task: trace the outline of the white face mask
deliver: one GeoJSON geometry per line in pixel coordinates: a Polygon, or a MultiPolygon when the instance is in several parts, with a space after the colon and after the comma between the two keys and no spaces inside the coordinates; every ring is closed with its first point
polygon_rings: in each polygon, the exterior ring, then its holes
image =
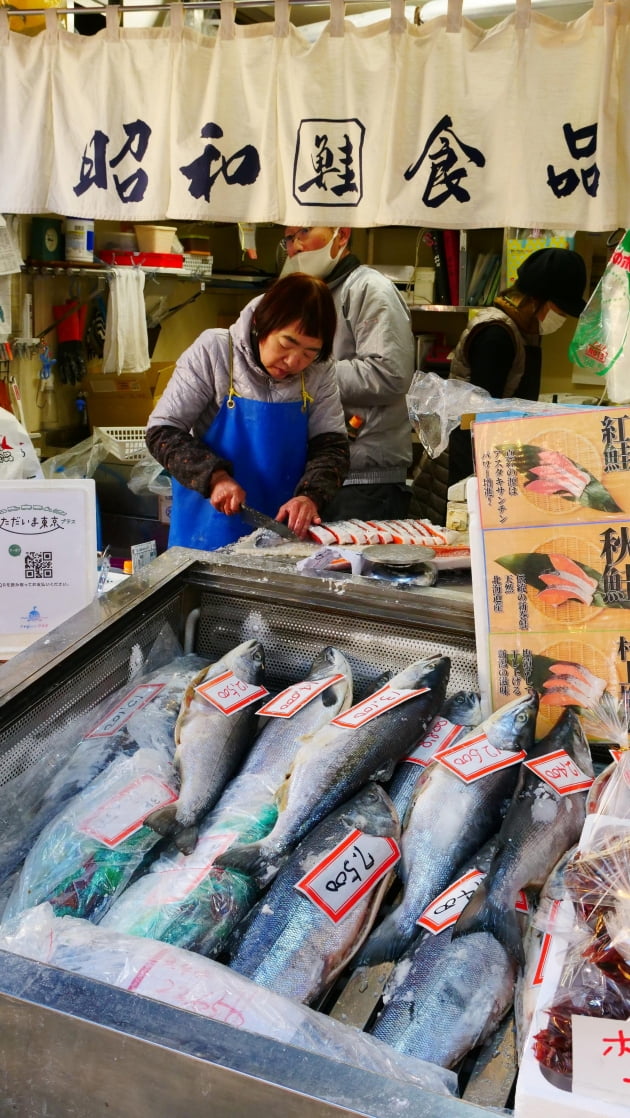
{"type": "Polygon", "coordinates": [[[280,278],[296,272],[304,273],[313,277],[324,278],[330,274],[338,262],[339,256],[335,257],[331,256],[332,245],[339,230],[335,229],[330,241],[318,249],[299,252],[291,257],[287,257],[280,274],[280,278]]]}
{"type": "Polygon", "coordinates": [[[541,335],[546,335],[554,333],[562,327],[566,320],[566,316],[549,309],[542,320],[539,320],[539,331],[541,335]]]}

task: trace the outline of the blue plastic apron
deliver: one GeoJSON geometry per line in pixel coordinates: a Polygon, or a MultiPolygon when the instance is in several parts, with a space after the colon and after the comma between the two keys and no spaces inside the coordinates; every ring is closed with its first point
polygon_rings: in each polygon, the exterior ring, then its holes
{"type": "MultiPolygon", "coordinates": [[[[234,478],[246,492],[247,504],[273,517],[282,503],[289,500],[304,472],[307,454],[309,397],[302,377],[302,401],[272,403],[241,397],[233,387],[232,349],[230,337],[229,358],[230,390],[202,441],[218,456],[234,462],[234,478]]],[[[253,530],[238,514],[226,515],[214,509],[209,500],[193,490],[185,487],[172,478],[172,503],[169,547],[177,545],[204,550],[213,550],[235,541],[253,530]]]]}

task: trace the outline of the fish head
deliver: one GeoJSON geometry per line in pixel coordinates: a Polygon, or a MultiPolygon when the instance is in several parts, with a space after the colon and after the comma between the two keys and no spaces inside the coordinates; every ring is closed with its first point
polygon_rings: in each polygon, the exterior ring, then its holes
{"type": "Polygon", "coordinates": [[[445,691],[450,673],[451,659],[447,656],[438,654],[417,660],[393,676],[390,681],[393,689],[410,690],[425,688],[438,692],[445,691]]]}
{"type": "Polygon", "coordinates": [[[480,727],[490,742],[495,748],[511,752],[528,751],[533,743],[536,717],[538,712],[539,698],[535,691],[530,691],[528,694],[500,707],[483,722],[480,727]]]}
{"type": "Polygon", "coordinates": [[[342,675],[343,677],[324,691],[322,697],[322,702],[327,706],[349,705],[352,699],[353,680],[351,668],[345,656],[335,646],[327,646],[313,659],[307,679],[312,680],[318,680],[337,675],[342,675]]]}
{"type": "Polygon", "coordinates": [[[370,781],[351,799],[340,810],[341,818],[350,826],[357,829],[366,834],[388,836],[398,838],[400,834],[400,823],[397,811],[390,797],[382,786],[374,781],[370,781]]]}
{"type": "Polygon", "coordinates": [[[260,641],[256,639],[251,639],[230,650],[222,659],[221,663],[234,672],[238,678],[252,684],[262,683],[265,669],[265,658],[264,649],[260,641]]]}
{"type": "Polygon", "coordinates": [[[480,696],[477,692],[461,690],[446,698],[442,707],[441,714],[454,724],[472,728],[478,726],[482,720],[481,701],[480,696]]]}

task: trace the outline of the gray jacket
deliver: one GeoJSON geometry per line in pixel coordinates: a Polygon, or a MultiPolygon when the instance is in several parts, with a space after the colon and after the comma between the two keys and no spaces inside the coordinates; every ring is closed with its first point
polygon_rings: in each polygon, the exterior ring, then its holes
{"type": "MultiPolygon", "coordinates": [[[[203,332],[180,357],[164,392],[149,417],[147,429],[167,425],[185,432],[191,431],[199,440],[205,435],[229,390],[228,329],[210,329],[203,332]]],[[[247,398],[270,402],[289,402],[301,399],[301,376],[294,376],[276,382],[256,361],[250,342],[251,319],[260,296],[248,303],[229,330],[233,343],[233,384],[237,393],[247,398]]],[[[347,433],[336,381],[333,361],[312,364],[304,372],[305,387],[312,400],[309,410],[308,439],[330,432],[347,433]]]]}
{"type": "Polygon", "coordinates": [[[350,472],[344,484],[396,482],[405,482],[412,455],[411,429],[405,398],[414,372],[414,342],[408,308],[393,283],[375,269],[357,263],[349,272],[348,267],[357,257],[346,257],[338,267],[343,273],[338,280],[333,272],[327,279],[336,304],[338,322],[333,350],[336,375],[346,420],[356,415],[364,420],[358,435],[350,444],[350,472]]]}

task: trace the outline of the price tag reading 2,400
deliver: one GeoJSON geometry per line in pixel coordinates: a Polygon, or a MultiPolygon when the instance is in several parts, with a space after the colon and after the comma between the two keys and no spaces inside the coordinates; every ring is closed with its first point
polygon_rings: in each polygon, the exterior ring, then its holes
{"type": "Polygon", "coordinates": [[[370,835],[355,829],[331,851],[296,884],[295,888],[310,898],[334,923],[338,923],[363,897],[367,895],[398,861],[400,857],[400,848],[393,838],[370,835]]]}

